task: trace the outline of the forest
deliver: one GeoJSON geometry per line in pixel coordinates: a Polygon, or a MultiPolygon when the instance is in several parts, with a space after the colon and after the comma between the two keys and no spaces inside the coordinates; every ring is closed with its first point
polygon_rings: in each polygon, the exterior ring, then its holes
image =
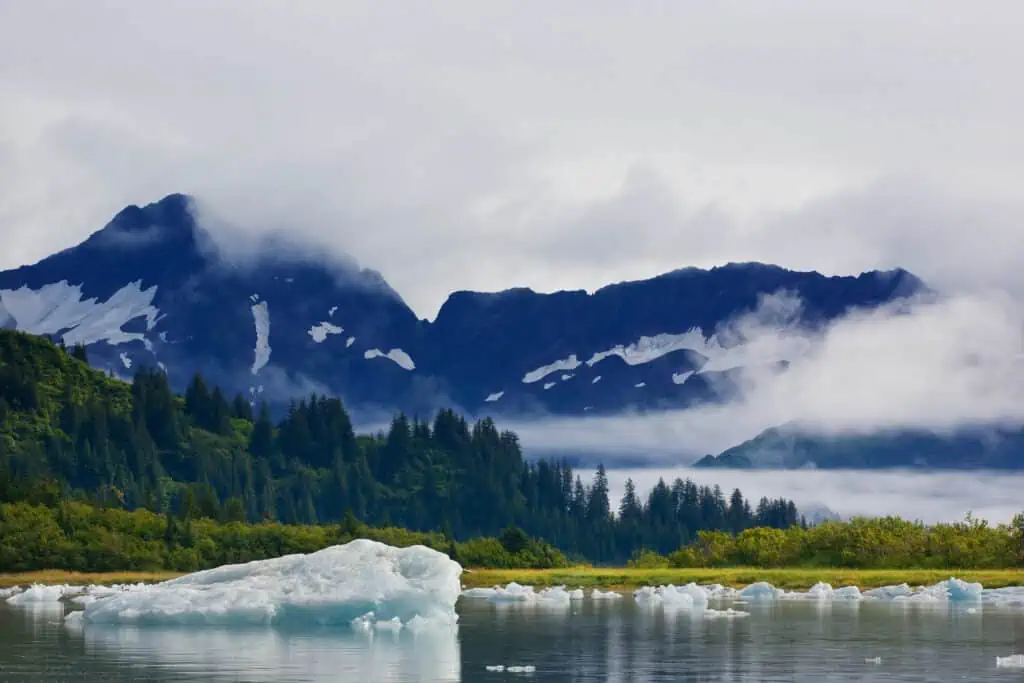
{"type": "Polygon", "coordinates": [[[266,406],[254,406],[243,396],[228,397],[196,375],[182,397],[173,393],[164,372],[140,366],[129,384],[90,367],[84,347],[66,349],[48,339],[0,329],[0,501],[59,510],[68,502],[86,503],[101,510],[146,511],[163,519],[205,520],[246,528],[279,524],[329,527],[347,520],[374,527],[436,533],[447,542],[497,537],[510,528],[554,546],[569,559],[619,565],[644,550],[666,555],[697,540],[700,530],[736,534],[759,526],[780,529],[803,525],[792,501],[763,499],[752,505],[737,489],[728,496],[718,487],[697,486],[693,481],[660,482],[643,497],[629,481],[622,499],[613,511],[603,466],[587,482],[565,462],[525,459],[517,435],[484,418],[472,423],[450,410],[440,410],[430,422],[397,414],[386,431],[357,436],[344,405],[338,398],[313,395],[295,402],[280,420],[273,420],[266,406]]]}

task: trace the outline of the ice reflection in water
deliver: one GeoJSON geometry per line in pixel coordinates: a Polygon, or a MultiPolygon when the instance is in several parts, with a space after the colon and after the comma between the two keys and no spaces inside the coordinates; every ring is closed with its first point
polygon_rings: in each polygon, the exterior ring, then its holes
{"type": "Polygon", "coordinates": [[[274,683],[285,680],[321,681],[461,681],[459,644],[456,630],[445,629],[431,634],[386,631],[354,632],[344,627],[312,631],[273,629],[192,629],[180,627],[121,627],[89,624],[81,628],[88,653],[96,655],[113,655],[124,661],[170,667],[180,672],[210,676],[212,681],[219,678],[215,672],[223,672],[223,680],[237,680],[240,673],[249,681],[274,683]]]}

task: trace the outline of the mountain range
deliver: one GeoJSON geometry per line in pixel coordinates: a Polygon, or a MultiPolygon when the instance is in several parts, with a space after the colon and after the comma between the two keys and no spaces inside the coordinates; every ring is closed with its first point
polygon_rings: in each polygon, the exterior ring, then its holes
{"type": "MultiPolygon", "coordinates": [[[[929,291],[924,282],[905,270],[871,271],[855,276],[828,276],[757,263],[735,263],[710,269],[684,268],[644,280],[610,284],[591,293],[582,290],[543,293],[524,287],[498,292],[457,291],[450,294],[433,321],[421,320],[379,273],[348,261],[324,259],[280,243],[256,244],[244,260],[228,256],[198,220],[190,197],[174,193],[146,207],[128,206],[82,243],[32,264],[0,273],[0,326],[52,337],[68,346],[85,345],[90,364],[127,379],[138,366],[160,366],[180,392],[197,372],[225,389],[282,413],[292,401],[313,393],[342,396],[355,418],[369,421],[397,411],[425,415],[447,406],[472,415],[516,416],[578,416],[678,408],[701,402],[727,400],[735,391],[735,371],[753,365],[784,368],[791,359],[784,350],[758,356],[739,341],[717,334],[723,325],[755,310],[780,293],[795,295],[802,304],[788,323],[814,329],[855,309],[870,308],[929,291]]],[[[772,433],[702,465],[787,466],[833,462],[814,447],[806,458],[751,458],[754,448],[784,437],[772,433]]]]}
{"type": "Polygon", "coordinates": [[[717,326],[757,307],[762,298],[784,290],[801,298],[800,325],[819,325],[858,307],[870,307],[922,291],[923,283],[907,271],[869,272],[856,277],[830,277],[755,263],[731,264],[709,270],[686,268],[646,280],[611,284],[592,293],[580,290],[543,293],[521,287],[494,293],[454,291],[432,321],[420,320],[378,273],[346,263],[333,263],[281,248],[256,249],[244,262],[225,258],[208,232],[197,223],[190,198],[176,193],[146,207],[128,206],[84,242],[30,265],[0,273],[0,325],[84,345],[93,365],[127,377],[137,365],[160,365],[178,390],[198,371],[229,391],[277,406],[311,392],[339,395],[356,411],[423,412],[453,405],[468,413],[577,415],[677,407],[727,395],[730,370],[749,363],[786,363],[783,357],[752,358],[714,336],[717,326]]]}

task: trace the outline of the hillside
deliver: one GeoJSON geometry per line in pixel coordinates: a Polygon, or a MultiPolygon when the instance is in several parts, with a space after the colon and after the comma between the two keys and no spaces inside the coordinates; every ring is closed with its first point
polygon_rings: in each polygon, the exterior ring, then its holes
{"type": "Polygon", "coordinates": [[[537,292],[525,286],[494,293],[459,291],[449,295],[434,321],[420,320],[378,272],[306,252],[285,240],[245,245],[249,259],[228,258],[194,215],[189,197],[173,194],[151,205],[127,207],[85,241],[31,265],[0,273],[0,327],[59,337],[68,345],[85,344],[92,364],[126,378],[141,364],[166,370],[173,389],[182,392],[196,372],[231,393],[268,401],[275,415],[283,414],[290,400],[316,393],[342,396],[364,424],[399,410],[424,415],[452,405],[471,415],[578,415],[672,408],[713,400],[729,394],[728,370],[744,363],[778,364],[789,357],[750,357],[738,344],[716,337],[717,329],[781,292],[799,297],[803,307],[788,323],[816,327],[856,308],[874,307],[927,289],[915,276],[902,270],[832,277],[756,263],[731,264],[708,270],[685,268],[644,280],[611,284],[594,291],[537,292]]]}
{"type": "Polygon", "coordinates": [[[981,426],[961,429],[946,435],[919,430],[894,430],[868,435],[824,435],[802,430],[794,426],[768,429],[754,438],[724,451],[717,456],[707,455],[694,466],[752,469],[790,469],[812,467],[827,469],[846,468],[998,469],[1017,470],[1024,468],[1024,429],[999,426],[981,426]]]}
{"type": "Polygon", "coordinates": [[[0,502],[25,502],[53,506],[69,498],[127,510],[145,509],[224,520],[277,520],[288,524],[338,522],[350,513],[373,526],[397,525],[415,531],[445,531],[459,539],[496,535],[513,524],[567,552],[597,561],[624,560],[642,546],[672,551],[702,528],[740,530],[757,524],[786,527],[799,519],[792,501],[762,499],[754,510],[737,490],[727,500],[722,491],[678,480],[670,486],[660,482],[644,499],[630,486],[613,520],[603,468],[586,487],[571,467],[558,461],[525,462],[515,433],[499,430],[490,418],[471,424],[450,410],[440,410],[431,424],[397,414],[385,433],[357,436],[341,400],[314,395],[292,404],[283,419],[273,422],[265,405],[255,412],[243,396],[228,397],[196,375],[182,397],[173,394],[164,372],[138,367],[131,385],[106,376],[85,364],[81,346],[66,351],[46,339],[0,329],[0,502]]]}

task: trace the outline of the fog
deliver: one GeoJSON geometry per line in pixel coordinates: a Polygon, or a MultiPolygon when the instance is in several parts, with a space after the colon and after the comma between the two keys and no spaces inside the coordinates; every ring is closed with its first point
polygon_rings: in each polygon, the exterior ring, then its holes
{"type": "MultiPolygon", "coordinates": [[[[791,499],[800,507],[823,505],[842,516],[861,515],[877,516],[890,514],[930,522],[963,520],[967,513],[994,523],[1010,521],[1015,513],[1024,512],[1024,502],[1020,494],[1024,487],[1024,475],[999,472],[948,472],[828,470],[758,471],[677,468],[608,470],[612,508],[617,508],[627,478],[632,478],[644,497],[661,476],[670,484],[676,477],[691,478],[699,484],[720,485],[727,498],[735,487],[754,503],[764,495],[770,498],[785,497],[791,499]]],[[[593,475],[589,471],[581,473],[585,479],[593,475]]]]}
{"type": "Polygon", "coordinates": [[[854,312],[820,330],[810,331],[788,324],[800,302],[785,296],[766,297],[758,311],[729,323],[718,336],[741,342],[746,350],[735,357],[744,364],[741,397],[724,404],[704,405],[692,409],[605,417],[553,418],[504,424],[518,432],[525,447],[551,454],[565,453],[603,459],[611,467],[617,459],[679,465],[743,442],[769,427],[795,423],[814,434],[858,434],[909,428],[943,433],[961,427],[980,425],[1020,425],[1024,421],[1024,312],[1016,301],[1002,294],[990,292],[984,295],[963,295],[906,302],[868,311],[854,312]],[[782,358],[790,361],[789,368],[780,373],[764,363],[782,358]]]}

